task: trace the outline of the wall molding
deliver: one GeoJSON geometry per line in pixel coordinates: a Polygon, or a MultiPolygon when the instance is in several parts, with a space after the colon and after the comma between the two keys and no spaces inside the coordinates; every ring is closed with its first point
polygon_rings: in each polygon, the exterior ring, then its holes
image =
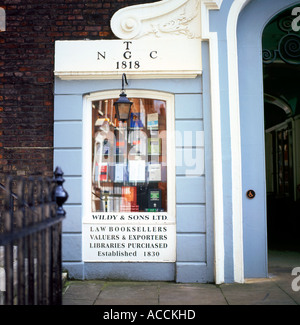
{"type": "Polygon", "coordinates": [[[201,9],[204,5],[208,10],[213,9],[219,9],[222,0],[217,1],[207,0],[165,0],[147,4],[143,4],[126,7],[121,9],[114,14],[111,20],[111,29],[116,36],[121,39],[157,38],[177,38],[200,39],[202,36],[201,21],[201,9]]]}
{"type": "Polygon", "coordinates": [[[234,281],[240,283],[244,283],[244,268],[243,245],[243,225],[242,194],[242,161],[241,144],[240,121],[239,88],[238,62],[237,45],[237,22],[240,13],[250,0],[235,0],[232,5],[228,14],[227,29],[228,68],[228,77],[230,120],[231,147],[232,193],[232,200],[233,248],[234,274],[234,281]]]}

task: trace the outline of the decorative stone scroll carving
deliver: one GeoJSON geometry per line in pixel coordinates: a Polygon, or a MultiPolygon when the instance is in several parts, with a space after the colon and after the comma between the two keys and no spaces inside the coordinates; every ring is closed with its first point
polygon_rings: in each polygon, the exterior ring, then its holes
{"type": "Polygon", "coordinates": [[[115,13],[111,20],[111,26],[112,30],[117,37],[121,39],[156,38],[185,38],[190,39],[201,38],[201,0],[164,0],[153,3],[138,5],[127,7],[120,10],[115,13]]]}

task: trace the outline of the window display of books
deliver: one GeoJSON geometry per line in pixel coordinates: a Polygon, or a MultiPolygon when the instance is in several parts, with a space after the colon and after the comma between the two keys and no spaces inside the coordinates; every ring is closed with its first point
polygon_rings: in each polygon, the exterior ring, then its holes
{"type": "Polygon", "coordinates": [[[164,101],[158,100],[132,98],[133,106],[128,121],[121,124],[116,122],[113,104],[114,100],[105,100],[98,102],[93,102],[93,117],[95,127],[93,131],[93,160],[92,193],[102,193],[92,195],[92,210],[106,212],[155,212],[166,211],[167,203],[166,152],[164,152],[166,145],[166,106],[164,101]],[[101,115],[101,121],[105,121],[106,129],[99,125],[99,115],[101,115]],[[114,140],[108,137],[108,132],[116,138],[114,140]]]}

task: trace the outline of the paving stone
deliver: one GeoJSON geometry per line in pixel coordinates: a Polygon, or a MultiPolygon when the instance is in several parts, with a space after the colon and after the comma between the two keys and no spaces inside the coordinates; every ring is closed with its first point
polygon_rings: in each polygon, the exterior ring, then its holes
{"type": "Polygon", "coordinates": [[[67,284],[64,292],[63,299],[64,304],[67,304],[64,302],[70,302],[72,301],[77,302],[81,301],[82,302],[87,301],[89,305],[90,304],[93,304],[97,297],[100,293],[105,283],[104,282],[82,281],[73,281],[68,284],[67,284]]]}
{"type": "Polygon", "coordinates": [[[168,285],[164,285],[160,286],[159,301],[160,305],[223,305],[227,303],[222,293],[215,285],[205,284],[197,284],[193,285],[187,284],[172,284],[168,285]]]}
{"type": "Polygon", "coordinates": [[[236,284],[221,285],[221,289],[229,305],[294,305],[296,304],[293,299],[278,287],[276,283],[271,280],[266,281],[262,281],[254,283],[236,284]]]}
{"type": "Polygon", "coordinates": [[[157,284],[144,283],[128,282],[119,283],[111,282],[104,287],[100,294],[95,302],[95,305],[101,305],[105,304],[109,305],[117,305],[115,304],[124,305],[145,305],[149,304],[156,305],[158,302],[157,293],[158,291],[157,284]]]}

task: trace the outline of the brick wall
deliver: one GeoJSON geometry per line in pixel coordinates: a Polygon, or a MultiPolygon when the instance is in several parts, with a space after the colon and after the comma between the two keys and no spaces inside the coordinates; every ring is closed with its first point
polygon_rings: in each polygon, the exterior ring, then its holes
{"type": "Polygon", "coordinates": [[[155,2],[155,0],[142,1],[134,0],[119,0],[115,1],[103,0],[2,0],[0,7],[5,8],[6,18],[6,30],[0,33],[0,173],[9,174],[27,175],[38,174],[52,176],[53,168],[53,94],[54,40],[105,39],[111,39],[115,38],[110,29],[110,20],[113,14],[120,8],[135,4],[155,2]]]}

